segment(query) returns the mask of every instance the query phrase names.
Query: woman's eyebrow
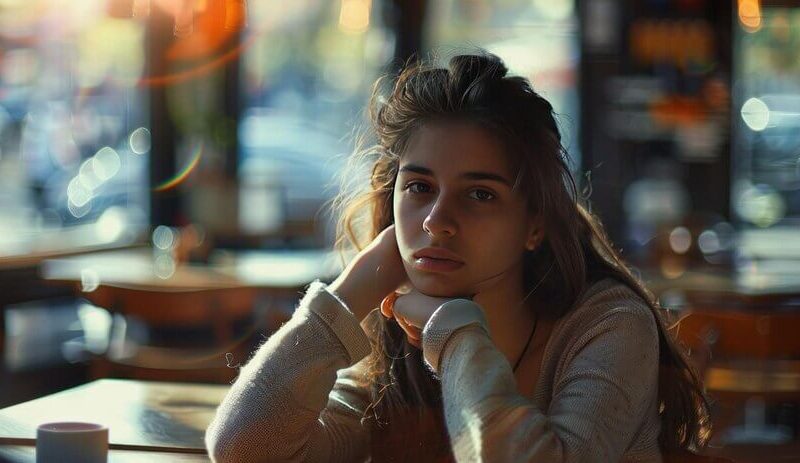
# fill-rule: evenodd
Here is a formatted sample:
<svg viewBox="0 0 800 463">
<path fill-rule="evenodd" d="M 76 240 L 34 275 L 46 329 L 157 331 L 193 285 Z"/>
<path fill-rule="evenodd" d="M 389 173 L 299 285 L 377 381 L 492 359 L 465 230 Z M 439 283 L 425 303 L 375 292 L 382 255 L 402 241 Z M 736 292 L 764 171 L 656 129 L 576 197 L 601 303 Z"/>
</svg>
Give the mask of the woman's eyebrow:
<svg viewBox="0 0 800 463">
<path fill-rule="evenodd" d="M 504 177 L 497 174 L 486 172 L 466 172 L 461 174 L 461 177 L 471 180 L 489 180 L 498 182 L 503 184 L 510 188 L 512 187 L 511 183 Z M 412 172 L 429 176 L 434 176 L 433 170 L 420 166 L 411 164 L 407 164 L 399 169 L 399 172 Z"/>
</svg>

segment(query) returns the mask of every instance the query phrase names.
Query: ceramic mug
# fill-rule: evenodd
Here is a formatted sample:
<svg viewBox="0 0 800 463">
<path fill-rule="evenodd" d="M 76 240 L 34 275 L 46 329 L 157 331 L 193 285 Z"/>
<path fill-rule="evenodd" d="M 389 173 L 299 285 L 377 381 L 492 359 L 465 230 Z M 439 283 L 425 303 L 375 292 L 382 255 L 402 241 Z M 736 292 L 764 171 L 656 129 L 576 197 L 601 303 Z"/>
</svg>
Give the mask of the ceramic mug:
<svg viewBox="0 0 800 463">
<path fill-rule="evenodd" d="M 106 463 L 108 454 L 108 427 L 99 424 L 80 422 L 56 422 L 43 424 L 37 427 L 36 452 L 36 463 L 51 463 L 55 462 L 64 463 Z"/>
</svg>

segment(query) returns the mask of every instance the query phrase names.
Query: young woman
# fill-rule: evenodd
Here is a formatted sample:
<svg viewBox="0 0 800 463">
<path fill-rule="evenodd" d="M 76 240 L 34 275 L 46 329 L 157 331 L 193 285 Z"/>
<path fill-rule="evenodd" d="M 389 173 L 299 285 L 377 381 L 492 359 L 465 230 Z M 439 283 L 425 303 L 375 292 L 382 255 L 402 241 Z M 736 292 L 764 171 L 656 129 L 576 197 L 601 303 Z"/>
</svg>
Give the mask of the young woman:
<svg viewBox="0 0 800 463">
<path fill-rule="evenodd" d="M 602 232 L 601 224 L 580 205 L 550 104 L 521 77 L 509 77 L 501 59 L 489 54 L 456 56 L 446 69 L 417 63 L 402 72 L 388 96 L 382 96 L 377 84 L 370 111 L 377 145 L 357 155 L 372 162 L 368 191 L 340 198 L 339 246 L 349 243 L 360 251 L 332 284 L 312 283 L 290 321 L 269 338 L 240 373 L 205 435 L 214 461 L 411 461 L 562 462 L 661 461 L 663 455 L 703 445 L 707 434 L 707 408 L 700 386 L 671 338 L 654 299 L 630 273 Z"/>
</svg>

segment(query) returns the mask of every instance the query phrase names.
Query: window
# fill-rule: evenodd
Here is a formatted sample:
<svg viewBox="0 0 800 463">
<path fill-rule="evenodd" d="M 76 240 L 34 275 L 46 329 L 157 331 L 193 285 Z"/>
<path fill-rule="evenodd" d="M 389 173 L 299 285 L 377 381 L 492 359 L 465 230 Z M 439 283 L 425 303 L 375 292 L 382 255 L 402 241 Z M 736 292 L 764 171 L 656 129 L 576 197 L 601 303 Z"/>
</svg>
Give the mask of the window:
<svg viewBox="0 0 800 463">
<path fill-rule="evenodd" d="M 578 83 L 577 74 L 579 54 L 577 35 L 577 21 L 573 0 L 526 0 L 492 1 L 444 0 L 430 3 L 427 30 L 427 48 L 444 58 L 460 53 L 474 52 L 474 47 L 480 47 L 502 58 L 512 74 L 519 75 L 530 80 L 534 89 L 553 105 L 562 135 L 562 141 L 571 156 L 573 171 L 577 171 L 580 164 Z"/>
<path fill-rule="evenodd" d="M 734 106 L 739 114 L 734 118 L 735 136 L 734 145 L 732 203 L 737 217 L 744 228 L 759 229 L 800 223 L 800 63 L 797 52 L 800 47 L 800 8 L 764 7 L 762 11 L 751 14 L 740 10 L 740 17 L 735 26 L 735 59 Z M 739 4 L 753 4 L 757 7 L 759 2 L 743 2 Z"/>
<path fill-rule="evenodd" d="M 380 20 L 379 2 L 359 0 L 287 2 L 275 0 L 249 1 L 249 16 L 240 81 L 243 100 L 239 129 L 239 228 L 246 234 L 264 234 L 296 224 L 316 222 L 319 209 L 337 190 L 334 180 L 352 146 L 351 134 L 356 126 L 364 122 L 363 114 L 375 79 L 384 71 L 382 66 L 391 61 L 394 41 Z"/>
<path fill-rule="evenodd" d="M 147 222 L 147 162 L 150 143 L 144 89 L 137 84 L 144 70 L 144 27 L 130 17 L 114 17 L 107 3 L 100 0 L 65 3 L 53 0 L 5 0 L 0 3 L 0 235 L 0 253 L 25 251 L 22 241 L 46 231 L 59 231 L 90 224 L 95 233 L 81 234 L 85 241 L 112 242 Z"/>
<path fill-rule="evenodd" d="M 800 46 L 800 8 L 760 6 L 759 2 L 741 0 L 738 4 L 738 21 L 734 25 L 733 146 L 731 200 L 733 212 L 740 232 L 737 265 L 742 270 L 739 275 L 739 284 L 757 288 L 796 284 L 797 260 L 800 256 L 800 244 L 797 239 L 800 220 L 800 62 L 797 58 L 797 51 Z"/>
</svg>

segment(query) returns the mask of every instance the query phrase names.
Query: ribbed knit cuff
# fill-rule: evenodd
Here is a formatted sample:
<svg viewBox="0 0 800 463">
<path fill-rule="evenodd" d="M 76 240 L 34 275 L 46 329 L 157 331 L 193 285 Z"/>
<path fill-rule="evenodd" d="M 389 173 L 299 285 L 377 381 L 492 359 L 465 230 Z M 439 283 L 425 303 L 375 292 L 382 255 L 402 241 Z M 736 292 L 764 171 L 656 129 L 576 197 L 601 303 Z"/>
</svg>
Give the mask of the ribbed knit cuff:
<svg viewBox="0 0 800 463">
<path fill-rule="evenodd" d="M 480 327 L 489 335 L 488 323 L 481 307 L 473 301 L 466 299 L 454 299 L 443 304 L 432 314 L 422 331 L 422 339 L 423 355 L 425 362 L 431 370 L 438 374 L 442 355 L 445 345 L 454 332 L 461 328 L 472 325 Z"/>
<path fill-rule="evenodd" d="M 308 288 L 304 296 L 299 303 L 298 310 L 309 310 L 319 316 L 330 328 L 345 348 L 350 358 L 350 366 L 356 363 L 371 353 L 371 346 L 365 332 L 356 317 L 341 300 L 326 289 L 327 285 L 316 279 Z"/>
</svg>

